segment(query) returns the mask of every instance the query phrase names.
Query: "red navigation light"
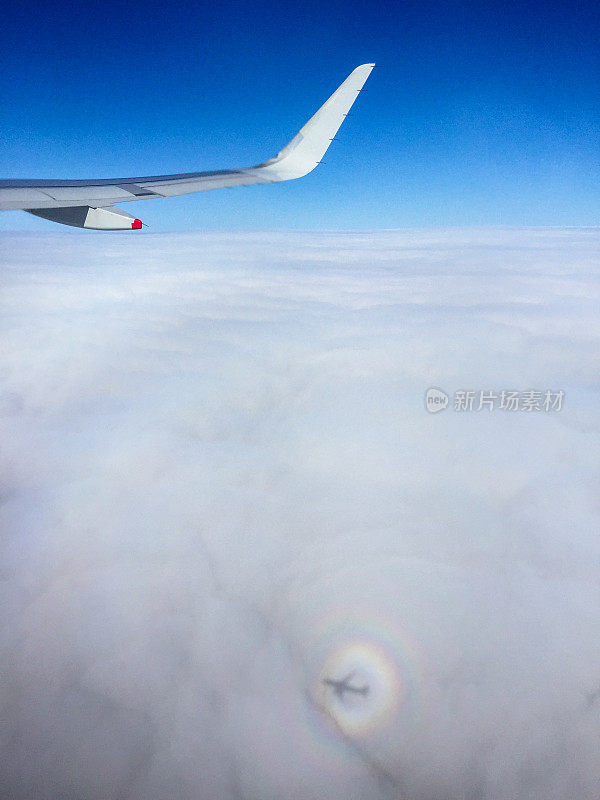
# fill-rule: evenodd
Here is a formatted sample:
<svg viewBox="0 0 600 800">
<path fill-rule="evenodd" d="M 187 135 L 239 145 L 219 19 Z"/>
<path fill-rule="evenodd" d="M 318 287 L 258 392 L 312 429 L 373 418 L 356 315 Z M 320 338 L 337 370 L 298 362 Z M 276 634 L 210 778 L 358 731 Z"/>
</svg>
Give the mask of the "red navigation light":
<svg viewBox="0 0 600 800">
<path fill-rule="evenodd" d="M 140 229 L 142 228 L 142 224 L 141 220 L 137 219 L 136 219 L 132 222 L 131 227 L 133 229 Z"/>
</svg>

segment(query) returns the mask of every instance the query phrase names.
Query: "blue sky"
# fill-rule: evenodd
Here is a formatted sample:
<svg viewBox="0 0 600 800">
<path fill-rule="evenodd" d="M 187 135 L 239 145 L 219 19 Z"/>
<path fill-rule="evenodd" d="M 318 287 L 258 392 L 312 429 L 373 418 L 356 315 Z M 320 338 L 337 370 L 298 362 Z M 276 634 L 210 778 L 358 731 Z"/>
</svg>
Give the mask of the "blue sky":
<svg viewBox="0 0 600 800">
<path fill-rule="evenodd" d="M 209 8 L 197 3 L 91 4 L 20 4 L 2 22 L 0 57 L 2 72 L 0 178 L 76 178 L 139 175 L 248 166 L 276 153 L 357 64 L 375 60 L 381 68 L 375 71 L 322 166 L 306 178 L 272 186 L 243 188 L 127 205 L 155 230 L 234 228 L 388 228 L 451 225 L 597 225 L 599 217 L 600 29 L 596 4 L 488 3 L 306 3 L 234 3 L 226 1 Z M 53 225 L 20 212 L 0 213 L 0 229 L 52 230 Z"/>
</svg>

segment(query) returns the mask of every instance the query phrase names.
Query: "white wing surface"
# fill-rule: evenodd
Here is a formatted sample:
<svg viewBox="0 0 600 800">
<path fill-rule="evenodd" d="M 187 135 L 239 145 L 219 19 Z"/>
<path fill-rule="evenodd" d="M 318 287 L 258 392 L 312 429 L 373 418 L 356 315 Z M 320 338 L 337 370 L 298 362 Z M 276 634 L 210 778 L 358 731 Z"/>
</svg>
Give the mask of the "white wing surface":
<svg viewBox="0 0 600 800">
<path fill-rule="evenodd" d="M 314 169 L 319 163 L 370 74 L 375 64 L 364 64 L 356 68 L 333 94 L 296 135 L 276 156 L 254 167 L 163 176 L 85 180 L 0 180 L 0 210 L 20 209 L 50 220 L 72 226 L 104 230 L 128 230 L 142 228 L 142 222 L 112 204 L 128 201 L 171 196 L 235 186 L 274 182 L 302 177 Z"/>
</svg>

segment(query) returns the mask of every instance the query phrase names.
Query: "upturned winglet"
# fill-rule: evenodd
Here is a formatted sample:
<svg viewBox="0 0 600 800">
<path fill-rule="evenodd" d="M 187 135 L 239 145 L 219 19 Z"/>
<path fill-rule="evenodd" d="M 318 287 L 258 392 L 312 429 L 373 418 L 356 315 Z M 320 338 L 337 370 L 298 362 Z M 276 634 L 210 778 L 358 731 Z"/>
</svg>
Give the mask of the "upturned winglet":
<svg viewBox="0 0 600 800">
<path fill-rule="evenodd" d="M 301 177 L 313 170 L 320 162 L 364 85 L 375 65 L 374 63 L 359 65 L 301 129 L 291 141 L 273 158 L 255 167 L 273 175 L 272 180 L 283 180 Z"/>
</svg>

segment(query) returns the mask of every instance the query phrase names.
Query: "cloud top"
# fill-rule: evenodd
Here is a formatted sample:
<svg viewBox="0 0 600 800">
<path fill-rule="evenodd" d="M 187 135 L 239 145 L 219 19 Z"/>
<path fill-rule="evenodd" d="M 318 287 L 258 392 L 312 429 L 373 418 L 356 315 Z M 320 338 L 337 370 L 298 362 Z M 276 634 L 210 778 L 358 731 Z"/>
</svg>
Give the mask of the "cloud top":
<svg viewBox="0 0 600 800">
<path fill-rule="evenodd" d="M 599 232 L 592 229 L 453 230 L 152 235 L 139 238 L 3 235 L 1 293 L 0 460 L 0 794 L 14 798 L 341 798 L 593 798 L 597 796 L 600 663 L 598 576 L 598 259 Z M 564 408 L 556 412 L 454 411 L 454 391 L 564 390 Z M 424 397 L 430 386 L 448 393 L 449 405 L 437 414 L 426 413 Z M 323 679 L 348 681 L 369 692 L 335 694 Z"/>
</svg>

